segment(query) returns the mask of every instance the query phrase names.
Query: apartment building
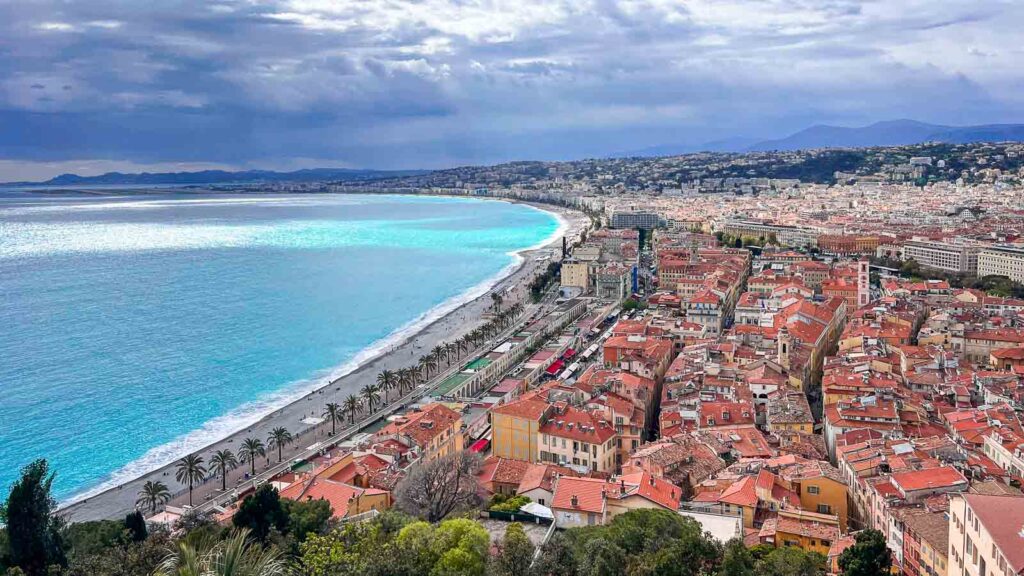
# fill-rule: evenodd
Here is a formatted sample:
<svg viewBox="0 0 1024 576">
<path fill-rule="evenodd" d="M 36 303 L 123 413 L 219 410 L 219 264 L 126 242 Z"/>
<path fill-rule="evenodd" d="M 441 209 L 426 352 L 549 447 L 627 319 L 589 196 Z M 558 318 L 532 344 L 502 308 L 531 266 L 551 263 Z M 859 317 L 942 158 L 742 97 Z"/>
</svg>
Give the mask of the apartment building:
<svg viewBox="0 0 1024 576">
<path fill-rule="evenodd" d="M 975 274 L 978 270 L 978 258 L 982 246 L 976 245 L 925 240 L 912 240 L 904 243 L 903 250 L 905 260 L 913 260 L 926 267 L 957 273 L 964 273 Z"/>
<path fill-rule="evenodd" d="M 1016 282 L 1024 282 L 1024 247 L 1018 246 L 1001 245 L 989 247 L 980 251 L 977 257 L 977 273 L 979 277 L 991 275 L 1005 276 Z"/>
<path fill-rule="evenodd" d="M 819 236 L 814 230 L 792 226 L 774 224 L 753 220 L 731 219 L 725 221 L 722 231 L 733 236 L 759 238 L 769 238 L 774 237 L 779 243 L 789 246 L 803 246 L 808 245 L 815 246 Z"/>
<path fill-rule="evenodd" d="M 652 230 L 658 227 L 661 221 L 660 216 L 654 212 L 628 211 L 630 212 L 617 212 L 613 213 L 610 221 L 611 228 L 620 229 L 626 228 Z"/>
<path fill-rule="evenodd" d="M 1024 496 L 999 496 L 965 493 L 954 497 L 950 503 L 948 576 L 1011 576 L 1024 574 L 1024 512 Z"/>
</svg>

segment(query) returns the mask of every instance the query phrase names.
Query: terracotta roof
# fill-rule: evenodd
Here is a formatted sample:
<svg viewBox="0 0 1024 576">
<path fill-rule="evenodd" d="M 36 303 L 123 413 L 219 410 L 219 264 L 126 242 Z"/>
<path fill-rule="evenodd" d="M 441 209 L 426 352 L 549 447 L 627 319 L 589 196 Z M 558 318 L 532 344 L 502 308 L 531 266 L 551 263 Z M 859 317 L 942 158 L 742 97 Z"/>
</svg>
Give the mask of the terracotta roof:
<svg viewBox="0 0 1024 576">
<path fill-rule="evenodd" d="M 682 490 L 677 486 L 661 478 L 656 477 L 646 472 L 632 473 L 618 476 L 620 487 L 624 484 L 627 488 L 626 496 L 637 495 L 671 510 L 678 510 L 682 495 Z M 614 480 L 608 483 L 614 485 Z"/>
<path fill-rule="evenodd" d="M 946 466 L 936 468 L 897 473 L 891 476 L 892 483 L 904 492 L 959 486 L 966 488 L 968 483 L 965 477 L 954 468 Z"/>
<path fill-rule="evenodd" d="M 617 432 L 609 424 L 589 412 L 569 406 L 561 413 L 553 413 L 548 421 L 538 429 L 540 433 L 594 444 L 602 444 L 614 436 Z"/>
<path fill-rule="evenodd" d="M 428 446 L 434 438 L 448 431 L 454 423 L 461 419 L 461 414 L 440 403 L 432 403 L 417 411 L 403 415 L 401 419 L 392 422 L 378 433 L 384 435 L 397 433 L 408 436 L 421 448 Z"/>
<path fill-rule="evenodd" d="M 606 480 L 594 478 L 583 478 L 561 477 L 556 482 L 551 508 L 567 510 L 574 510 L 593 513 L 602 513 L 605 509 L 604 487 Z"/>
<path fill-rule="evenodd" d="M 543 416 L 550 406 L 550 404 L 533 396 L 528 396 L 491 409 L 492 413 L 530 420 L 539 421 Z"/>
<path fill-rule="evenodd" d="M 723 491 L 718 498 L 718 501 L 744 506 L 751 507 L 756 506 L 758 500 L 755 490 L 755 479 L 751 476 L 747 476 L 735 482 Z"/>
<path fill-rule="evenodd" d="M 326 500 L 331 506 L 333 517 L 338 518 L 343 518 L 347 516 L 350 502 L 363 494 L 364 490 L 347 484 L 325 479 L 315 479 L 311 481 L 297 481 L 280 492 L 280 497 L 298 501 L 315 500 Z"/>
</svg>

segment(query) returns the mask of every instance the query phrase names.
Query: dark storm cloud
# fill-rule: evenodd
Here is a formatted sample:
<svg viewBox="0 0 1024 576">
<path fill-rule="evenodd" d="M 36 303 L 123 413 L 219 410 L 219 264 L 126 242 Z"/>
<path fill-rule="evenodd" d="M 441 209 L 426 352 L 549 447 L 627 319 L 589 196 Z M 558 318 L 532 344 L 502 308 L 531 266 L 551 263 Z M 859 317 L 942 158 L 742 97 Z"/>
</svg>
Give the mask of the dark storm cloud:
<svg viewBox="0 0 1024 576">
<path fill-rule="evenodd" d="M 292 159 L 378 167 L 432 166 L 522 158 L 599 155 L 664 143 L 697 143 L 739 135 L 772 137 L 817 122 L 857 124 L 901 116 L 947 123 L 1020 121 L 1021 50 L 1014 38 L 1024 20 L 1024 8 L 1013 2 L 790 0 L 489 1 L 470 3 L 440 0 L 413 2 L 286 0 L 267 2 L 45 2 L 0 3 L 0 158 L 5 164 L 94 159 L 136 162 L 214 162 L 241 166 L 286 164 Z"/>
</svg>

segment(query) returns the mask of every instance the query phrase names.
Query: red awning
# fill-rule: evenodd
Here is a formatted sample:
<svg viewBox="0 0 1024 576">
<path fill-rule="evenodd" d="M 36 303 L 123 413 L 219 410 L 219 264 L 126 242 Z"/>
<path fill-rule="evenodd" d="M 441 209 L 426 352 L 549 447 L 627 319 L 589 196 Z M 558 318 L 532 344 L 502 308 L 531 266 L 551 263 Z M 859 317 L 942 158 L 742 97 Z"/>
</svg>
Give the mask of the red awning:
<svg viewBox="0 0 1024 576">
<path fill-rule="evenodd" d="M 573 358 L 576 354 L 575 350 L 571 348 L 569 348 L 563 353 L 562 358 L 566 360 Z"/>
<path fill-rule="evenodd" d="M 549 366 L 546 371 L 548 374 L 555 375 L 564 367 L 564 362 L 561 360 L 557 360 Z"/>
<path fill-rule="evenodd" d="M 475 453 L 480 453 L 486 450 L 489 444 L 489 440 L 485 438 L 475 441 L 471 446 L 469 450 Z"/>
</svg>

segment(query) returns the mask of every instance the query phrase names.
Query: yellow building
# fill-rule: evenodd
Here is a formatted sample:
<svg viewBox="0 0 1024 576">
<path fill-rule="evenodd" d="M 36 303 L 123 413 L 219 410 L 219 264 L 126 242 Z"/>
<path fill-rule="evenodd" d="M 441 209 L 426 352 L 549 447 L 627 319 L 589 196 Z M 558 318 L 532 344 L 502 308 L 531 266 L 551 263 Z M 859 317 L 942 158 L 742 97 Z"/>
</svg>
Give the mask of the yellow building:
<svg viewBox="0 0 1024 576">
<path fill-rule="evenodd" d="M 761 543 L 772 545 L 777 548 L 785 546 L 791 546 L 800 548 L 805 551 L 819 553 L 826 557 L 832 545 L 840 536 L 840 531 L 838 518 L 832 515 L 812 513 L 801 510 L 779 510 L 776 516 L 765 521 L 760 531 L 759 536 Z"/>
<path fill-rule="evenodd" d="M 827 462 L 807 459 L 794 455 L 785 455 L 766 461 L 765 467 L 776 475 L 774 484 L 797 497 L 799 502 L 790 502 L 808 512 L 838 516 L 841 531 L 846 532 L 848 516 L 848 488 L 842 477 L 841 472 Z"/>
<path fill-rule="evenodd" d="M 530 395 L 515 401 L 491 409 L 492 445 L 492 454 L 497 457 L 532 462 L 537 462 L 540 454 L 539 439 L 539 430 L 546 415 L 551 408 L 549 404 Z"/>
</svg>

